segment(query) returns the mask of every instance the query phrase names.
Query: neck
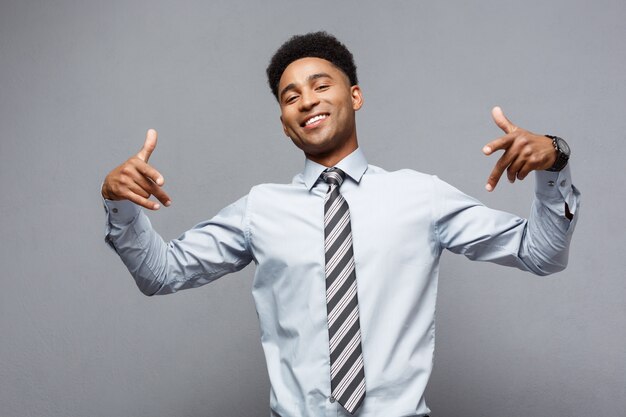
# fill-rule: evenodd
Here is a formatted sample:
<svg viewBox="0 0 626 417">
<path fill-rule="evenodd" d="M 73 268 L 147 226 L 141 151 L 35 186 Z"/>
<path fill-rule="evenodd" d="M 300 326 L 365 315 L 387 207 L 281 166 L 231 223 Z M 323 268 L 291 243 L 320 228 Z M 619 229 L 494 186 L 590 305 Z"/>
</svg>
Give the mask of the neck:
<svg viewBox="0 0 626 417">
<path fill-rule="evenodd" d="M 337 165 L 340 161 L 353 152 L 358 148 L 358 143 L 355 137 L 354 140 L 346 143 L 345 145 L 338 149 L 335 149 L 326 153 L 312 154 L 305 153 L 306 157 L 312 161 L 317 163 L 326 167 L 333 167 Z"/>
</svg>

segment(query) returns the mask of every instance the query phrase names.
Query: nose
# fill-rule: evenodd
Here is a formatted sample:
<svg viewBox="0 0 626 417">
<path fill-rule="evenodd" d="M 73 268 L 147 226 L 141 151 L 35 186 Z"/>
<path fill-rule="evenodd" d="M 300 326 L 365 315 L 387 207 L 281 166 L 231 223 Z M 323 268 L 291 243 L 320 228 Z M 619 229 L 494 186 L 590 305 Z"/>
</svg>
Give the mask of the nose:
<svg viewBox="0 0 626 417">
<path fill-rule="evenodd" d="M 319 104 L 319 100 L 317 96 L 313 90 L 309 89 L 305 89 L 301 92 L 300 107 L 301 111 L 308 111 L 313 108 L 318 104 Z"/>
</svg>

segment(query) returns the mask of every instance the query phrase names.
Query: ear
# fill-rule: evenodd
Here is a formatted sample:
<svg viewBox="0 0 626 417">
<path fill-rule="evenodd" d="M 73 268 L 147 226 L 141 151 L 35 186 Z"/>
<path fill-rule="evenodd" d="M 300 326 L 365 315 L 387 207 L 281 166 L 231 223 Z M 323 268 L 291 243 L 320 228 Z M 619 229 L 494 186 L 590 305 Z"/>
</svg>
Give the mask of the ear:
<svg viewBox="0 0 626 417">
<path fill-rule="evenodd" d="M 351 86 L 351 96 L 352 100 L 353 108 L 355 111 L 359 110 L 362 106 L 364 101 L 361 89 L 358 85 L 353 85 L 355 86 Z"/>
</svg>

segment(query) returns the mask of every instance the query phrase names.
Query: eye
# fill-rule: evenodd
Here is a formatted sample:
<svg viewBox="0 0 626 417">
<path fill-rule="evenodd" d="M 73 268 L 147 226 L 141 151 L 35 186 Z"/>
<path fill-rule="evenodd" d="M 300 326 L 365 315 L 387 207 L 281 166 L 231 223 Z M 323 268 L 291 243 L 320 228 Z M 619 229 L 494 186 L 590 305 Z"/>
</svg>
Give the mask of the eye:
<svg viewBox="0 0 626 417">
<path fill-rule="evenodd" d="M 323 91 L 329 88 L 330 86 L 326 84 L 320 84 L 320 85 L 316 87 L 316 91 Z"/>
<path fill-rule="evenodd" d="M 286 96 L 285 103 L 289 104 L 294 102 L 297 98 L 298 96 L 296 95 L 292 95 L 287 97 Z"/>
</svg>

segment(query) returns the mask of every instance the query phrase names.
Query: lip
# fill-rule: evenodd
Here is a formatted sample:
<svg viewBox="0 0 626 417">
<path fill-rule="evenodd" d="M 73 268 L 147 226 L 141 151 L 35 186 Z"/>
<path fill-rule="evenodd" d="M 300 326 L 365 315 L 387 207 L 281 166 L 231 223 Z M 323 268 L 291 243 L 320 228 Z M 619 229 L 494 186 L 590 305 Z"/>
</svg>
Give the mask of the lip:
<svg viewBox="0 0 626 417">
<path fill-rule="evenodd" d="M 312 129 L 317 127 L 325 121 L 330 115 L 329 113 L 324 112 L 320 112 L 308 116 L 305 118 L 301 124 L 301 127 L 305 129 Z M 327 117 L 325 117 L 312 123 L 308 125 L 305 123 L 309 120 L 313 118 L 322 115 Z"/>
</svg>

